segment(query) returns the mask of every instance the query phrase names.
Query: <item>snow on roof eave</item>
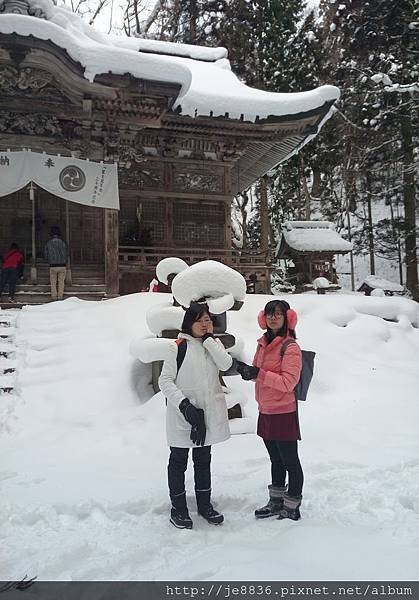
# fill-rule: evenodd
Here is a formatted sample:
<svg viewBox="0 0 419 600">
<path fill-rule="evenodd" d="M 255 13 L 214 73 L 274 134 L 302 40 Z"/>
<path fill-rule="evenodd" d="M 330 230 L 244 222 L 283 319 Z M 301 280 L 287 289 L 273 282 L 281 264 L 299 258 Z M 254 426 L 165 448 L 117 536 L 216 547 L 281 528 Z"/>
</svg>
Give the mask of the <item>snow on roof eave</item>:
<svg viewBox="0 0 419 600">
<path fill-rule="evenodd" d="M 332 115 L 335 112 L 334 101 L 325 104 L 317 110 L 321 119 L 315 127 L 315 132 L 304 135 L 298 135 L 285 138 L 280 142 L 272 143 L 278 147 L 277 154 L 282 156 L 279 160 L 270 161 L 268 166 L 263 163 L 263 156 L 257 161 L 261 163 L 259 171 L 256 163 L 252 162 L 252 172 L 258 171 L 256 175 L 246 177 L 247 169 L 243 164 L 246 159 L 246 152 L 239 161 L 239 166 L 240 176 L 233 179 L 233 190 L 234 194 L 240 193 L 251 185 L 255 180 L 264 175 L 291 157 L 295 154 L 318 134 L 321 128 L 324 124 Z M 281 152 L 290 141 L 295 137 L 295 144 L 292 150 L 285 153 Z M 285 115 L 283 121 L 292 120 L 294 115 Z M 297 117 L 302 118 L 308 114 L 300 113 Z"/>
<path fill-rule="evenodd" d="M 314 229 L 310 230 L 306 229 L 295 229 L 290 231 L 283 230 L 278 248 L 278 258 L 285 257 L 288 251 L 304 255 L 315 253 L 320 253 L 345 254 L 351 251 L 353 247 L 352 243 L 341 237 L 335 230 L 329 229 Z M 299 231 L 303 235 L 294 235 Z"/>
<path fill-rule="evenodd" d="M 313 90 L 286 94 L 269 92 L 248 87 L 227 67 L 225 59 L 212 63 L 171 55 L 158 55 L 138 52 L 138 43 L 133 44 L 125 39 L 119 40 L 101 33 L 83 23 L 77 16 L 62 9 L 51 7 L 49 0 L 42 0 L 47 3 L 52 15 L 49 20 L 18 14 L 0 14 L 0 32 L 48 40 L 65 51 L 74 60 L 84 66 L 84 77 L 93 82 L 96 75 L 109 72 L 119 75 L 129 74 L 140 79 L 180 84 L 181 89 L 173 107 L 180 109 L 183 115 L 196 116 L 226 116 L 231 119 L 240 119 L 251 121 L 299 113 L 317 109 L 338 99 L 340 92 L 335 86 L 322 86 Z M 308 137 L 299 147 L 305 145 L 314 135 Z M 284 160 L 299 149 L 294 149 Z"/>
<path fill-rule="evenodd" d="M 296 147 L 293 151 L 292 151 L 278 163 L 271 168 L 277 167 L 278 165 L 287 160 L 296 154 L 307 144 L 317 136 L 320 132 L 323 126 L 332 116 L 336 111 L 335 105 L 335 101 L 327 103 L 329 108 L 317 126 L 317 132 L 307 135 Z"/>
<path fill-rule="evenodd" d="M 363 280 L 362 285 L 366 285 L 373 289 L 382 289 L 387 291 L 402 292 L 404 291 L 404 287 L 401 285 L 377 276 L 373 275 L 369 275 Z"/>
<path fill-rule="evenodd" d="M 20 15 L 41 19 L 55 23 L 64 28 L 78 29 L 80 34 L 84 34 L 95 40 L 104 43 L 109 43 L 139 52 L 150 52 L 158 54 L 186 57 L 207 62 L 214 62 L 227 58 L 227 49 L 219 46 L 215 48 L 181 43 L 147 39 L 136 37 L 119 36 L 112 34 L 106 34 L 97 30 L 91 25 L 87 23 L 77 14 L 73 12 L 66 5 L 56 6 L 56 0 L 20 0 L 20 5 L 16 6 L 15 0 L 0 0 L 0 4 L 4 3 L 3 9 L 5 14 Z"/>
<path fill-rule="evenodd" d="M 226 48 L 222 47 L 211 47 L 194 45 L 175 42 L 164 41 L 134 37 L 123 37 L 110 34 L 109 37 L 119 46 L 124 48 L 142 53 L 149 53 L 157 55 L 166 55 L 187 58 L 197 61 L 206 62 L 215 62 L 228 58 L 228 53 Z"/>
<path fill-rule="evenodd" d="M 288 93 L 270 92 L 250 87 L 241 82 L 236 75 L 229 70 L 218 68 L 212 65 L 192 65 L 193 61 L 188 61 L 192 76 L 190 85 L 187 90 L 182 90 L 174 106 L 174 110 L 180 114 L 196 117 L 206 117 L 235 119 L 240 121 L 257 123 L 263 125 L 272 125 L 286 121 L 298 120 L 305 116 L 324 113 L 324 117 L 318 124 L 315 132 L 301 143 L 301 147 L 316 135 L 326 120 L 330 118 L 333 105 L 340 98 L 340 90 L 334 86 L 324 85 L 309 91 Z M 173 60 L 176 57 L 167 57 Z"/>
<path fill-rule="evenodd" d="M 286 221 L 283 225 L 283 229 L 330 229 L 335 230 L 335 227 L 333 223 L 329 221 Z"/>
<path fill-rule="evenodd" d="M 320 254 L 318 253 L 327 254 L 347 254 L 351 249 L 312 249 L 307 249 L 303 250 L 297 249 L 289 245 L 282 237 L 277 246 L 276 254 L 277 258 L 289 258 L 296 255 L 303 255 L 307 256 L 313 254 Z"/>
</svg>

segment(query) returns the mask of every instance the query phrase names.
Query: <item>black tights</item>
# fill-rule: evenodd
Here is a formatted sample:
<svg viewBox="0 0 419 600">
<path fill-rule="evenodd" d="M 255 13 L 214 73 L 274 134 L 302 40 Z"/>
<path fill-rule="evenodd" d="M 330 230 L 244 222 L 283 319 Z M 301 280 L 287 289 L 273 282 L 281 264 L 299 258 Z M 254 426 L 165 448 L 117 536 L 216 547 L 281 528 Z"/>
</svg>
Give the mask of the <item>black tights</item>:
<svg viewBox="0 0 419 600">
<path fill-rule="evenodd" d="M 302 492 L 304 478 L 302 469 L 298 455 L 298 450 L 297 441 L 264 440 L 265 445 L 269 454 L 271 462 L 272 485 L 280 487 L 285 486 L 286 480 L 286 475 L 288 472 L 288 492 L 290 496 L 297 497 L 301 496 Z"/>
</svg>

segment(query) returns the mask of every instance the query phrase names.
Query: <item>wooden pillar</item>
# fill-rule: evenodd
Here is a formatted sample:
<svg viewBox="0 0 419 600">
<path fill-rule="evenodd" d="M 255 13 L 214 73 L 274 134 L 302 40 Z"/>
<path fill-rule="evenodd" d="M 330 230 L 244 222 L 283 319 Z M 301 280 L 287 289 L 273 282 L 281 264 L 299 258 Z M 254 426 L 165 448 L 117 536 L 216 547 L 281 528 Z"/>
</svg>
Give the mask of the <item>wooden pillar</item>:
<svg viewBox="0 0 419 600">
<path fill-rule="evenodd" d="M 119 247 L 119 226 L 118 211 L 114 209 L 105 209 L 105 216 L 104 214 L 105 221 L 104 228 L 105 226 L 105 277 L 106 295 L 109 297 L 116 297 L 119 293 L 119 272 L 118 263 L 119 257 L 118 253 Z"/>
<path fill-rule="evenodd" d="M 166 228 L 166 237 L 165 246 L 171 248 L 174 246 L 174 204 L 175 200 L 172 198 L 167 198 L 165 201 L 165 206 Z"/>
<path fill-rule="evenodd" d="M 36 187 L 34 185 L 31 181 L 29 188 L 29 194 L 31 205 L 32 222 L 31 237 L 31 258 L 30 279 L 32 284 L 36 284 L 37 282 L 36 252 L 36 224 L 35 220 L 36 216 L 35 195 L 35 191 Z"/>
<path fill-rule="evenodd" d="M 266 174 L 260 179 L 260 248 L 262 252 L 268 254 L 269 248 L 269 222 L 268 203 L 267 180 Z"/>
<path fill-rule="evenodd" d="M 72 283 L 71 263 L 70 252 L 70 231 L 69 208 L 69 201 L 65 200 L 65 224 L 66 238 L 67 246 L 69 250 L 67 260 L 66 280 L 65 280 L 67 284 L 71 285 Z"/>
<path fill-rule="evenodd" d="M 232 203 L 229 198 L 224 204 L 225 219 L 224 234 L 224 249 L 231 251 L 232 247 L 232 232 L 231 217 Z"/>
</svg>

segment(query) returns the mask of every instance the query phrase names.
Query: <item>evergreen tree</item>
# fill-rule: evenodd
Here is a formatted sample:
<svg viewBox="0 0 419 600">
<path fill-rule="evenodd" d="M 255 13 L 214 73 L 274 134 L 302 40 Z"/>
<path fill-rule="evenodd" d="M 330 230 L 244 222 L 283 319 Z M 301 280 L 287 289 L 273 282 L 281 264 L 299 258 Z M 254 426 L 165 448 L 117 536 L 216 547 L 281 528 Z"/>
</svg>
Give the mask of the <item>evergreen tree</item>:
<svg viewBox="0 0 419 600">
<path fill-rule="evenodd" d="M 360 232 L 355 237 L 359 250 L 367 249 L 370 254 L 371 272 L 374 273 L 374 255 L 382 250 L 377 247 L 370 213 L 375 201 L 389 198 L 397 204 L 399 198 L 403 198 L 405 223 L 393 218 L 380 224 L 387 227 L 387 234 L 397 241 L 399 232 L 404 232 L 406 253 L 407 285 L 414 297 L 417 297 L 416 227 L 414 197 L 413 141 L 416 135 L 413 126 L 416 107 L 414 86 L 409 85 L 417 73 L 411 26 L 415 19 L 413 4 L 403 0 L 396 3 L 385 0 L 370 2 L 353 0 L 341 5 L 332 3 L 325 5 L 325 16 L 320 34 L 329 53 L 323 57 L 323 62 L 342 90 L 340 109 L 341 119 L 335 121 L 343 142 L 344 153 L 342 157 L 343 182 L 347 196 L 347 206 L 359 216 Z M 392 78 L 397 78 L 397 91 L 408 88 L 406 93 L 392 93 Z"/>
</svg>

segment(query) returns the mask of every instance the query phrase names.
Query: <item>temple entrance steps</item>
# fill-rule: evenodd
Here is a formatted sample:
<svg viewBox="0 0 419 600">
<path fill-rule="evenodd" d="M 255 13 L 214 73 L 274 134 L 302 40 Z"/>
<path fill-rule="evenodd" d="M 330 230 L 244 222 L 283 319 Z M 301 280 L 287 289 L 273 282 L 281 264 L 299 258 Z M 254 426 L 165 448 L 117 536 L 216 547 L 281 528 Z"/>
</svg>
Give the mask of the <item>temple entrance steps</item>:
<svg viewBox="0 0 419 600">
<path fill-rule="evenodd" d="M 71 267 L 71 283 L 66 281 L 64 293 L 64 299 L 70 297 L 75 296 L 81 299 L 98 301 L 106 297 L 105 277 L 103 265 L 75 265 Z M 51 301 L 50 290 L 49 267 L 45 264 L 41 264 L 37 266 L 37 278 L 36 283 L 32 283 L 30 279 L 30 268 L 27 264 L 23 279 L 19 280 L 16 288 L 15 299 L 14 303 L 10 302 L 6 289 L 0 301 L 0 306 L 4 308 L 20 307 L 27 304 L 43 304 Z"/>
</svg>

